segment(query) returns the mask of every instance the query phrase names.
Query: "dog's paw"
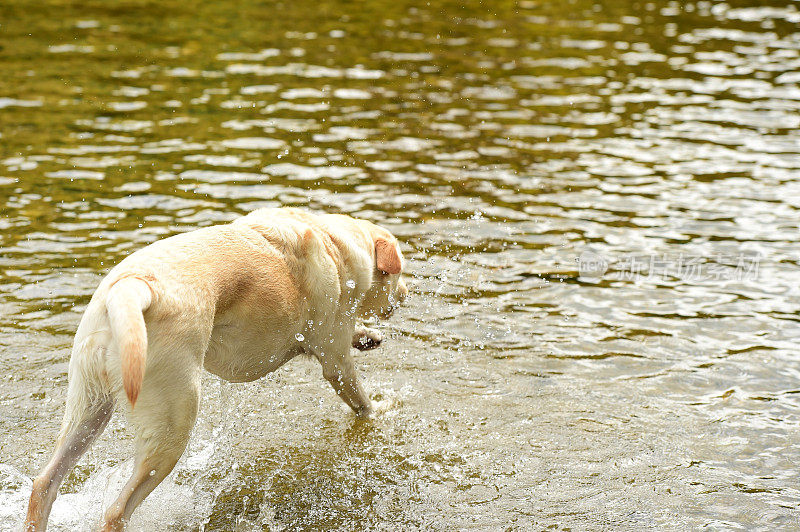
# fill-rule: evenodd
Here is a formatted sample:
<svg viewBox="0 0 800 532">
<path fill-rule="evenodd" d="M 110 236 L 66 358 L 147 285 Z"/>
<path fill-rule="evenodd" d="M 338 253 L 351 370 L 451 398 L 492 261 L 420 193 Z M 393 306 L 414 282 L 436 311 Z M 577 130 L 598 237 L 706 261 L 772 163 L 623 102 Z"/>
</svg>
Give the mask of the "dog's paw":
<svg viewBox="0 0 800 532">
<path fill-rule="evenodd" d="M 390 398 L 384 398 L 377 401 L 372 399 L 372 416 L 382 415 L 393 408 L 396 403 Z"/>
<path fill-rule="evenodd" d="M 391 410 L 399 404 L 399 401 L 393 397 L 386 397 L 376 400 L 371 398 L 369 408 L 363 408 L 354 411 L 356 417 L 364 419 L 373 419 L 386 413 L 386 412 Z M 342 403 L 342 408 L 347 409 L 347 407 Z"/>
<path fill-rule="evenodd" d="M 371 408 L 372 416 L 379 416 L 396 409 L 400 405 L 400 401 L 396 394 L 391 390 L 379 392 L 372 396 L 371 403 Z"/>
<path fill-rule="evenodd" d="M 363 327 L 358 327 L 355 331 L 352 340 L 352 346 L 361 351 L 365 351 L 377 348 L 382 342 L 383 338 L 381 333 L 376 330 Z"/>
<path fill-rule="evenodd" d="M 387 409 L 387 405 L 385 404 L 385 400 L 379 401 L 371 400 L 369 409 L 364 409 L 356 412 L 356 416 L 360 418 L 367 419 L 374 419 L 384 413 Z"/>
</svg>

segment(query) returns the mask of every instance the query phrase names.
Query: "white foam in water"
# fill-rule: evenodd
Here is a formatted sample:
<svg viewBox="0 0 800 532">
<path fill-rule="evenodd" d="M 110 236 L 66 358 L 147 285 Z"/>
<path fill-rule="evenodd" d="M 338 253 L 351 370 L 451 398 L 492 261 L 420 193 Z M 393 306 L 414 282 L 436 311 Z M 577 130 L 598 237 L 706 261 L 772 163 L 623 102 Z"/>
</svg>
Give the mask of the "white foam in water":
<svg viewBox="0 0 800 532">
<path fill-rule="evenodd" d="M 24 516 L 25 506 L 31 490 L 31 479 L 30 479 L 12 466 L 5 464 L 0 464 L 0 529 L 5 530 L 10 530 L 21 529 L 22 520 Z"/>
<path fill-rule="evenodd" d="M 135 512 L 127 528 L 128 532 L 142 532 L 198 524 L 209 514 L 213 498 L 212 494 L 195 490 L 195 484 L 200 480 L 196 474 L 191 475 L 191 484 L 185 484 L 178 480 L 181 471 L 194 471 L 207 469 L 217 446 L 213 441 L 196 441 L 169 477 L 157 487 Z M 53 504 L 47 530 L 59 532 L 88 532 L 96 530 L 106 508 L 115 500 L 133 470 L 133 459 L 120 464 L 98 468 L 75 493 L 61 493 Z M 9 464 L 0 464 L 0 530 L 21 530 L 33 480 Z"/>
</svg>

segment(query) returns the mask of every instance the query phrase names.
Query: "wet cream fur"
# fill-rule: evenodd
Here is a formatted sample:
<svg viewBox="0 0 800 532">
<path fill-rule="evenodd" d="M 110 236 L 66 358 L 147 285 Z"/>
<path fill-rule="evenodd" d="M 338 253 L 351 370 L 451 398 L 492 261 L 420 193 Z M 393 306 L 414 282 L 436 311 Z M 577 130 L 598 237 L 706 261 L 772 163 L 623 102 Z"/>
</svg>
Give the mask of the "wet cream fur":
<svg viewBox="0 0 800 532">
<path fill-rule="evenodd" d="M 102 530 L 122 530 L 136 507 L 169 473 L 185 449 L 198 409 L 202 368 L 231 382 L 246 382 L 260 378 L 303 352 L 318 358 L 324 377 L 357 415 L 368 416 L 374 407 L 356 375 L 350 349 L 359 340 L 380 341 L 379 336 L 357 325 L 360 320 L 373 316 L 388 317 L 409 292 L 400 277 L 403 262 L 397 241 L 389 232 L 371 223 L 342 215 L 314 214 L 296 209 L 260 209 L 229 224 L 201 229 L 164 239 L 135 252 L 116 266 L 100 284 L 86 310 L 77 331 L 69 368 L 69 384 L 66 411 L 54 456 L 33 483 L 25 530 L 43 531 L 60 483 L 108 422 L 115 406 L 125 405 L 136 439 L 135 471 L 116 501 L 107 509 Z"/>
</svg>

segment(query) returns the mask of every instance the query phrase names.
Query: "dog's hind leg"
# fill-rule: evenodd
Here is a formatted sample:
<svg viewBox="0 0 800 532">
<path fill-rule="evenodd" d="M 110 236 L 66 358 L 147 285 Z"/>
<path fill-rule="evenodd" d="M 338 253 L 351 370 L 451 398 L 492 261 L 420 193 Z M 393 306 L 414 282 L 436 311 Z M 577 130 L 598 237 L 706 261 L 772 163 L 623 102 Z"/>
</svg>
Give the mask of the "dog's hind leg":
<svg viewBox="0 0 800 532">
<path fill-rule="evenodd" d="M 129 418 L 135 430 L 136 454 L 133 474 L 114 503 L 106 510 L 102 531 L 122 531 L 135 509 L 172 470 L 185 450 L 198 410 L 200 394 L 199 374 L 190 378 L 181 378 L 180 372 L 174 372 L 162 383 L 167 389 L 148 386 L 147 380 Z"/>
<path fill-rule="evenodd" d="M 76 393 L 70 390 L 65 417 L 53 457 L 34 481 L 29 503 L 25 525 L 25 532 L 43 531 L 46 529 L 47 521 L 59 487 L 65 476 L 75 465 L 91 444 L 104 429 L 112 415 L 114 407 L 113 400 L 109 397 L 100 397 L 91 402 L 85 403 L 85 397 L 79 397 L 80 392 Z"/>
</svg>

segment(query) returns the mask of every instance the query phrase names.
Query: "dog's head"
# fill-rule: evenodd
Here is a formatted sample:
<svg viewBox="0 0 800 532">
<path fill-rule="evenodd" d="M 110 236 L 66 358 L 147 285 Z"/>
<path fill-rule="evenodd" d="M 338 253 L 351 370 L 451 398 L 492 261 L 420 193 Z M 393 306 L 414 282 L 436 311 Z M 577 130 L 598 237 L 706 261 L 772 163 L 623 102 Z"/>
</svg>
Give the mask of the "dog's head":
<svg viewBox="0 0 800 532">
<path fill-rule="evenodd" d="M 388 318 L 408 295 L 408 289 L 401 277 L 404 263 L 397 239 L 387 230 L 370 223 L 367 227 L 367 231 L 370 236 L 374 252 L 373 270 L 372 274 L 373 280 L 362 301 L 359 310 L 362 318 L 376 316 L 380 318 Z"/>
</svg>

